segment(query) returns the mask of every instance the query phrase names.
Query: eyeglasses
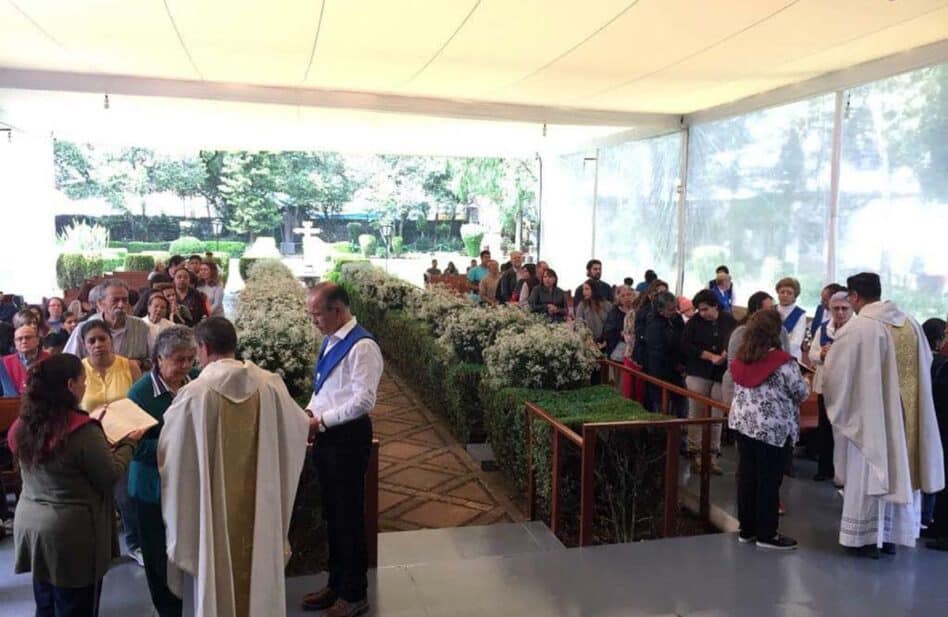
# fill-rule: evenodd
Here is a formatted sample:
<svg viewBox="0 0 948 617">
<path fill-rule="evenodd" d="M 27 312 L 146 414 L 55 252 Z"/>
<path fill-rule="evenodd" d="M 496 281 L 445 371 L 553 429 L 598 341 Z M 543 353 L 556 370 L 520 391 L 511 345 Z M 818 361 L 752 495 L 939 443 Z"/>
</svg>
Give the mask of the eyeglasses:
<svg viewBox="0 0 948 617">
<path fill-rule="evenodd" d="M 16 337 L 14 339 L 15 342 L 23 342 L 32 340 L 37 339 L 37 335 L 26 335 L 22 336 Z"/>
</svg>

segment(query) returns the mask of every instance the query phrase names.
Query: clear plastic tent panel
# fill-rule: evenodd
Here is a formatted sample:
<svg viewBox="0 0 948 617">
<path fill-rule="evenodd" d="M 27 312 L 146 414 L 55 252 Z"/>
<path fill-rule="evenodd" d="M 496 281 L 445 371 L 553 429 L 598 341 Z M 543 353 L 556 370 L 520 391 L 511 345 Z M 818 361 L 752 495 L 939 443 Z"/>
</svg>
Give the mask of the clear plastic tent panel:
<svg viewBox="0 0 948 617">
<path fill-rule="evenodd" d="M 882 276 L 883 295 L 896 301 L 902 309 L 915 315 L 920 321 L 932 317 L 945 318 L 948 302 L 948 257 L 945 240 L 948 223 L 948 65 L 943 64 L 851 89 L 844 118 L 840 178 L 838 251 L 838 275 L 844 284 L 846 276 L 861 271 L 876 271 Z"/>
<path fill-rule="evenodd" d="M 799 303 L 811 313 L 816 305 L 827 271 L 827 242 L 834 107 L 834 95 L 828 95 L 690 128 L 685 242 L 684 291 L 689 297 L 713 280 L 717 265 L 727 264 L 734 279 L 736 304 L 746 305 L 748 296 L 761 289 L 774 295 L 774 282 L 787 275 L 800 279 L 802 291 Z"/>
<path fill-rule="evenodd" d="M 565 290 L 575 289 L 585 277 L 585 264 L 593 252 L 592 231 L 596 168 L 596 159 L 583 153 L 544 157 L 542 218 L 540 258 L 546 261 L 558 274 L 560 287 Z"/>
<path fill-rule="evenodd" d="M 630 276 L 640 283 L 646 269 L 654 269 L 673 289 L 677 275 L 677 187 L 680 170 L 681 135 L 675 134 L 603 148 L 598 153 L 598 181 L 596 207 L 596 257 L 603 261 L 604 279 L 613 284 L 620 284 L 623 278 Z"/>
</svg>

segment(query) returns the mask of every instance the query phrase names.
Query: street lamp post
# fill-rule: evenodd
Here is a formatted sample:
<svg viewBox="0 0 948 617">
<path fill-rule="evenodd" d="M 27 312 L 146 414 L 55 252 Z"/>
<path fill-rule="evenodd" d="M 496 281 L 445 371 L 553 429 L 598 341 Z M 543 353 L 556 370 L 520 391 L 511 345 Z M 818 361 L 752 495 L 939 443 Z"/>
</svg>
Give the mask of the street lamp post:
<svg viewBox="0 0 948 617">
<path fill-rule="evenodd" d="M 222 231 L 223 226 L 223 222 L 220 218 L 216 218 L 211 221 L 212 228 L 215 238 L 215 252 L 219 252 L 219 237 Z"/>
</svg>

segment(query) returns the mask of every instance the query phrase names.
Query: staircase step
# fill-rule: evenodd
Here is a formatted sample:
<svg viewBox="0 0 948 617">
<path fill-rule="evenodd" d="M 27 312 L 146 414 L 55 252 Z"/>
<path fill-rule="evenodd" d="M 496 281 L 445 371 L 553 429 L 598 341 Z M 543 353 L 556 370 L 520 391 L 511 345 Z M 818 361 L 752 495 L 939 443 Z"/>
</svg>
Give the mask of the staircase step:
<svg viewBox="0 0 948 617">
<path fill-rule="evenodd" d="M 378 567 L 384 567 L 412 565 L 437 562 L 465 560 L 491 556 L 500 556 L 566 550 L 562 544 L 543 523 L 534 521 L 522 523 L 506 523 L 490 525 L 394 532 L 387 532 L 379 535 Z"/>
</svg>

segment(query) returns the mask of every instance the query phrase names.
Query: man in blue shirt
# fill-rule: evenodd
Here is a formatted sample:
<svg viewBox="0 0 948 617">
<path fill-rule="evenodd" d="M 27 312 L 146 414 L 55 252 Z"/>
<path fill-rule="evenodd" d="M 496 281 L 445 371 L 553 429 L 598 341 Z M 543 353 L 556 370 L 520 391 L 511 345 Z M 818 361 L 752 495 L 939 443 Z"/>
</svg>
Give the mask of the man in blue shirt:
<svg viewBox="0 0 948 617">
<path fill-rule="evenodd" d="M 480 254 L 481 263 L 469 271 L 467 276 L 471 287 L 471 292 L 470 296 L 472 301 L 476 304 L 480 304 L 481 300 L 478 291 L 480 282 L 489 272 L 487 265 L 491 258 L 491 254 L 489 250 L 483 250 Z"/>
</svg>

